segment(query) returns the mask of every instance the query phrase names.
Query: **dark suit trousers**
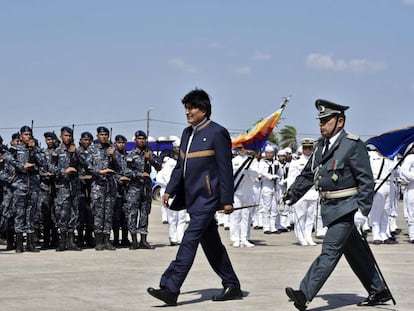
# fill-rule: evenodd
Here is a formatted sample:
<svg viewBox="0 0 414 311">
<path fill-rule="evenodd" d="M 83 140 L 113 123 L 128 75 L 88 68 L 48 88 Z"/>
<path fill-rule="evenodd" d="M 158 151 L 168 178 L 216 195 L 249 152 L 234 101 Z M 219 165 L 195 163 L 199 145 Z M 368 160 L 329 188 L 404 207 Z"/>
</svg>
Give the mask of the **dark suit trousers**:
<svg viewBox="0 0 414 311">
<path fill-rule="evenodd" d="M 364 241 L 358 232 L 354 224 L 354 211 L 340 218 L 330 225 L 323 241 L 321 254 L 314 261 L 300 284 L 300 290 L 302 290 L 308 301 L 312 301 L 332 272 L 343 254 L 354 272 L 361 282 L 368 293 L 378 292 L 384 289 L 384 285 L 374 265 L 374 260 L 367 249 Z"/>
<path fill-rule="evenodd" d="M 220 238 L 216 221 L 214 217 L 214 213 L 209 214 L 191 214 L 190 222 L 184 234 L 182 242 L 179 248 L 175 259 L 169 266 L 162 276 L 160 283 L 161 288 L 165 287 L 175 294 L 178 294 L 183 283 L 194 261 L 199 242 L 210 264 L 213 269 L 221 279 L 223 287 L 240 287 L 239 281 L 234 271 L 226 250 Z"/>
</svg>

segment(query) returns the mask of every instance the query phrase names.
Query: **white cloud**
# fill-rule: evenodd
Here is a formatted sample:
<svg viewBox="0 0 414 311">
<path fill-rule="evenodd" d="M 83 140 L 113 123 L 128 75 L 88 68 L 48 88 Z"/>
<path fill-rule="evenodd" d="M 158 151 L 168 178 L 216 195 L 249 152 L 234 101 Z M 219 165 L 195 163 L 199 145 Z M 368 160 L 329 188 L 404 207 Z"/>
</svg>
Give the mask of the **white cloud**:
<svg viewBox="0 0 414 311">
<path fill-rule="evenodd" d="M 168 61 L 169 65 L 182 71 L 189 73 L 194 73 L 197 71 L 195 67 L 187 62 L 180 58 L 173 58 Z"/>
<path fill-rule="evenodd" d="M 272 55 L 270 54 L 257 51 L 253 56 L 252 59 L 255 60 L 259 61 L 264 60 L 270 60 L 272 57 Z"/>
<path fill-rule="evenodd" d="M 380 62 L 376 62 L 370 61 L 366 59 L 352 59 L 348 61 L 343 59 L 335 59 L 333 55 L 329 54 L 312 53 L 307 56 L 306 63 L 308 67 L 318 69 L 324 70 L 339 71 L 351 71 L 355 73 L 375 72 L 383 70 L 386 68 L 385 64 Z"/>
<path fill-rule="evenodd" d="M 346 69 L 347 65 L 345 61 L 341 59 L 337 60 L 334 60 L 332 55 L 328 54 L 324 54 L 312 53 L 307 56 L 307 65 L 312 68 L 328 70 L 341 71 Z"/>
<path fill-rule="evenodd" d="M 349 62 L 349 67 L 351 71 L 358 72 L 375 72 L 384 70 L 386 67 L 384 63 L 379 62 L 375 62 L 369 61 L 365 59 L 354 59 L 350 61 Z"/>
<path fill-rule="evenodd" d="M 402 0 L 402 3 L 406 5 L 413 6 L 414 6 L 414 0 Z"/>
<path fill-rule="evenodd" d="M 235 72 L 239 74 L 244 75 L 250 74 L 252 70 L 250 66 L 243 66 L 235 68 Z"/>
</svg>

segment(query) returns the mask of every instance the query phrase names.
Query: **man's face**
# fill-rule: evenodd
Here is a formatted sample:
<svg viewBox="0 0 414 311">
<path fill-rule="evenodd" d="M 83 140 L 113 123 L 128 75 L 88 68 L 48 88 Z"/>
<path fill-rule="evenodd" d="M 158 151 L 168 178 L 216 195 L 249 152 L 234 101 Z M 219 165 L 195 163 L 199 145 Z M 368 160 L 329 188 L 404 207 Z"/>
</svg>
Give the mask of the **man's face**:
<svg viewBox="0 0 414 311">
<path fill-rule="evenodd" d="M 146 144 L 146 140 L 145 137 L 141 136 L 139 136 L 135 138 L 135 143 L 136 141 L 137 146 L 139 149 L 143 149 L 144 148 Z"/>
<path fill-rule="evenodd" d="M 56 140 L 51 137 L 47 137 L 45 140 L 46 144 L 49 149 L 55 148 Z"/>
<path fill-rule="evenodd" d="M 115 142 L 117 150 L 121 151 L 125 151 L 126 147 L 126 142 L 124 141 L 116 141 L 116 144 Z"/>
<path fill-rule="evenodd" d="M 91 140 L 90 138 L 84 137 L 85 138 L 81 138 L 80 141 L 81 146 L 86 149 L 90 146 L 92 141 Z"/>
<path fill-rule="evenodd" d="M 185 112 L 187 120 L 187 122 L 193 126 L 195 126 L 201 122 L 205 117 L 206 113 L 201 110 L 198 108 L 193 107 L 187 104 L 185 106 Z"/>
<path fill-rule="evenodd" d="M 21 142 L 24 144 L 28 145 L 29 143 L 32 139 L 32 133 L 27 131 L 28 132 L 25 132 L 21 133 L 20 138 Z"/>
<path fill-rule="evenodd" d="M 72 135 L 70 133 L 66 132 L 62 132 L 61 135 L 61 139 L 64 145 L 70 145 L 72 140 Z"/>
<path fill-rule="evenodd" d="M 344 119 L 342 116 L 338 116 L 338 122 L 336 123 L 336 115 L 332 115 L 324 118 L 321 118 L 319 123 L 320 127 L 320 132 L 323 138 L 328 138 L 328 139 L 335 135 L 343 128 L 344 124 Z M 334 133 L 332 131 L 335 129 Z M 335 127 L 336 124 L 336 128 Z"/>
<path fill-rule="evenodd" d="M 108 144 L 109 137 L 109 133 L 103 132 L 101 132 L 97 134 L 97 138 L 99 143 L 102 144 Z"/>
<path fill-rule="evenodd" d="M 302 152 L 305 156 L 309 156 L 311 155 L 313 151 L 313 147 L 311 146 L 303 146 L 302 148 Z"/>
<path fill-rule="evenodd" d="M 11 145 L 16 146 L 19 144 L 20 144 L 21 141 L 20 138 L 16 138 L 12 140 L 11 141 Z"/>
<path fill-rule="evenodd" d="M 247 154 L 247 150 L 243 148 L 237 148 L 237 151 L 238 155 L 243 156 Z"/>
<path fill-rule="evenodd" d="M 266 159 L 270 160 L 274 158 L 275 153 L 272 151 L 265 151 L 265 159 Z"/>
</svg>

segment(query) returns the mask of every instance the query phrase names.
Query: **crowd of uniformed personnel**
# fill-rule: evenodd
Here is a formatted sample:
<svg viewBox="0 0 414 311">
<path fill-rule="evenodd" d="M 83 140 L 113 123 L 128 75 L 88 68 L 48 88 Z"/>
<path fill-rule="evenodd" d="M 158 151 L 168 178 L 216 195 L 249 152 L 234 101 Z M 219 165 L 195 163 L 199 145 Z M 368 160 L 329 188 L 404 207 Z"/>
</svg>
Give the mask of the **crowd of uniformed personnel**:
<svg viewBox="0 0 414 311">
<path fill-rule="evenodd" d="M 127 153 L 126 148 L 127 139 L 122 135 L 116 135 L 114 146 L 110 141 L 110 131 L 104 126 L 97 127 L 96 140 L 90 132 L 83 132 L 80 137 L 79 146 L 74 145 L 73 128 L 62 126 L 59 137 L 53 132 L 44 133 L 46 146 L 42 149 L 34 137 L 32 128 L 24 125 L 18 133 L 12 135 L 10 146 L 6 148 L 0 136 L 0 197 L 1 201 L 0 214 L 0 232 L 7 243 L 6 250 L 14 250 L 18 253 L 25 252 L 38 252 L 42 249 L 48 249 L 81 251 L 85 247 L 94 248 L 98 250 L 114 250 L 119 246 L 128 246 L 131 250 L 140 248 L 149 249 L 154 247 L 147 242 L 148 226 L 148 216 L 150 212 L 152 199 L 151 192 L 152 182 L 150 177 L 151 167 L 158 171 L 161 167 L 158 158 L 148 149 L 146 133 L 140 130 L 135 133 L 136 147 Z M 109 238 L 113 232 L 113 241 Z"/>
</svg>

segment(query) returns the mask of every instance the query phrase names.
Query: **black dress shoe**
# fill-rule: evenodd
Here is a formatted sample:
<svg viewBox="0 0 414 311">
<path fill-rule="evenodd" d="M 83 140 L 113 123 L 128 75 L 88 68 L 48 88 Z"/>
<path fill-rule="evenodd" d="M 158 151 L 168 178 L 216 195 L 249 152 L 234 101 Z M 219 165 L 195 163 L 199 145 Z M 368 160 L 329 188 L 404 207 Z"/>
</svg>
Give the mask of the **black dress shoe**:
<svg viewBox="0 0 414 311">
<path fill-rule="evenodd" d="M 213 296 L 212 299 L 214 301 L 225 301 L 230 300 L 241 299 L 243 295 L 241 289 L 238 287 L 225 287 L 221 293 L 220 295 Z"/>
<path fill-rule="evenodd" d="M 177 302 L 178 294 L 174 294 L 170 292 L 171 291 L 165 288 L 155 289 L 151 287 L 150 286 L 147 290 L 148 293 L 152 296 L 166 303 L 167 305 L 172 306 L 177 306 Z"/>
<path fill-rule="evenodd" d="M 384 303 L 392 299 L 392 297 L 388 289 L 384 289 L 384 290 L 378 293 L 373 293 L 369 295 L 366 299 L 362 301 L 357 304 L 359 306 L 372 306 Z"/>
<path fill-rule="evenodd" d="M 389 239 L 384 240 L 383 243 L 386 244 L 398 244 L 398 242 L 394 239 L 389 238 Z"/>
<path fill-rule="evenodd" d="M 299 310 L 301 311 L 305 311 L 307 307 L 306 302 L 306 298 L 304 294 L 301 290 L 293 290 L 292 288 L 288 287 L 285 290 L 286 293 L 289 298 L 294 302 L 294 306 Z"/>
</svg>

